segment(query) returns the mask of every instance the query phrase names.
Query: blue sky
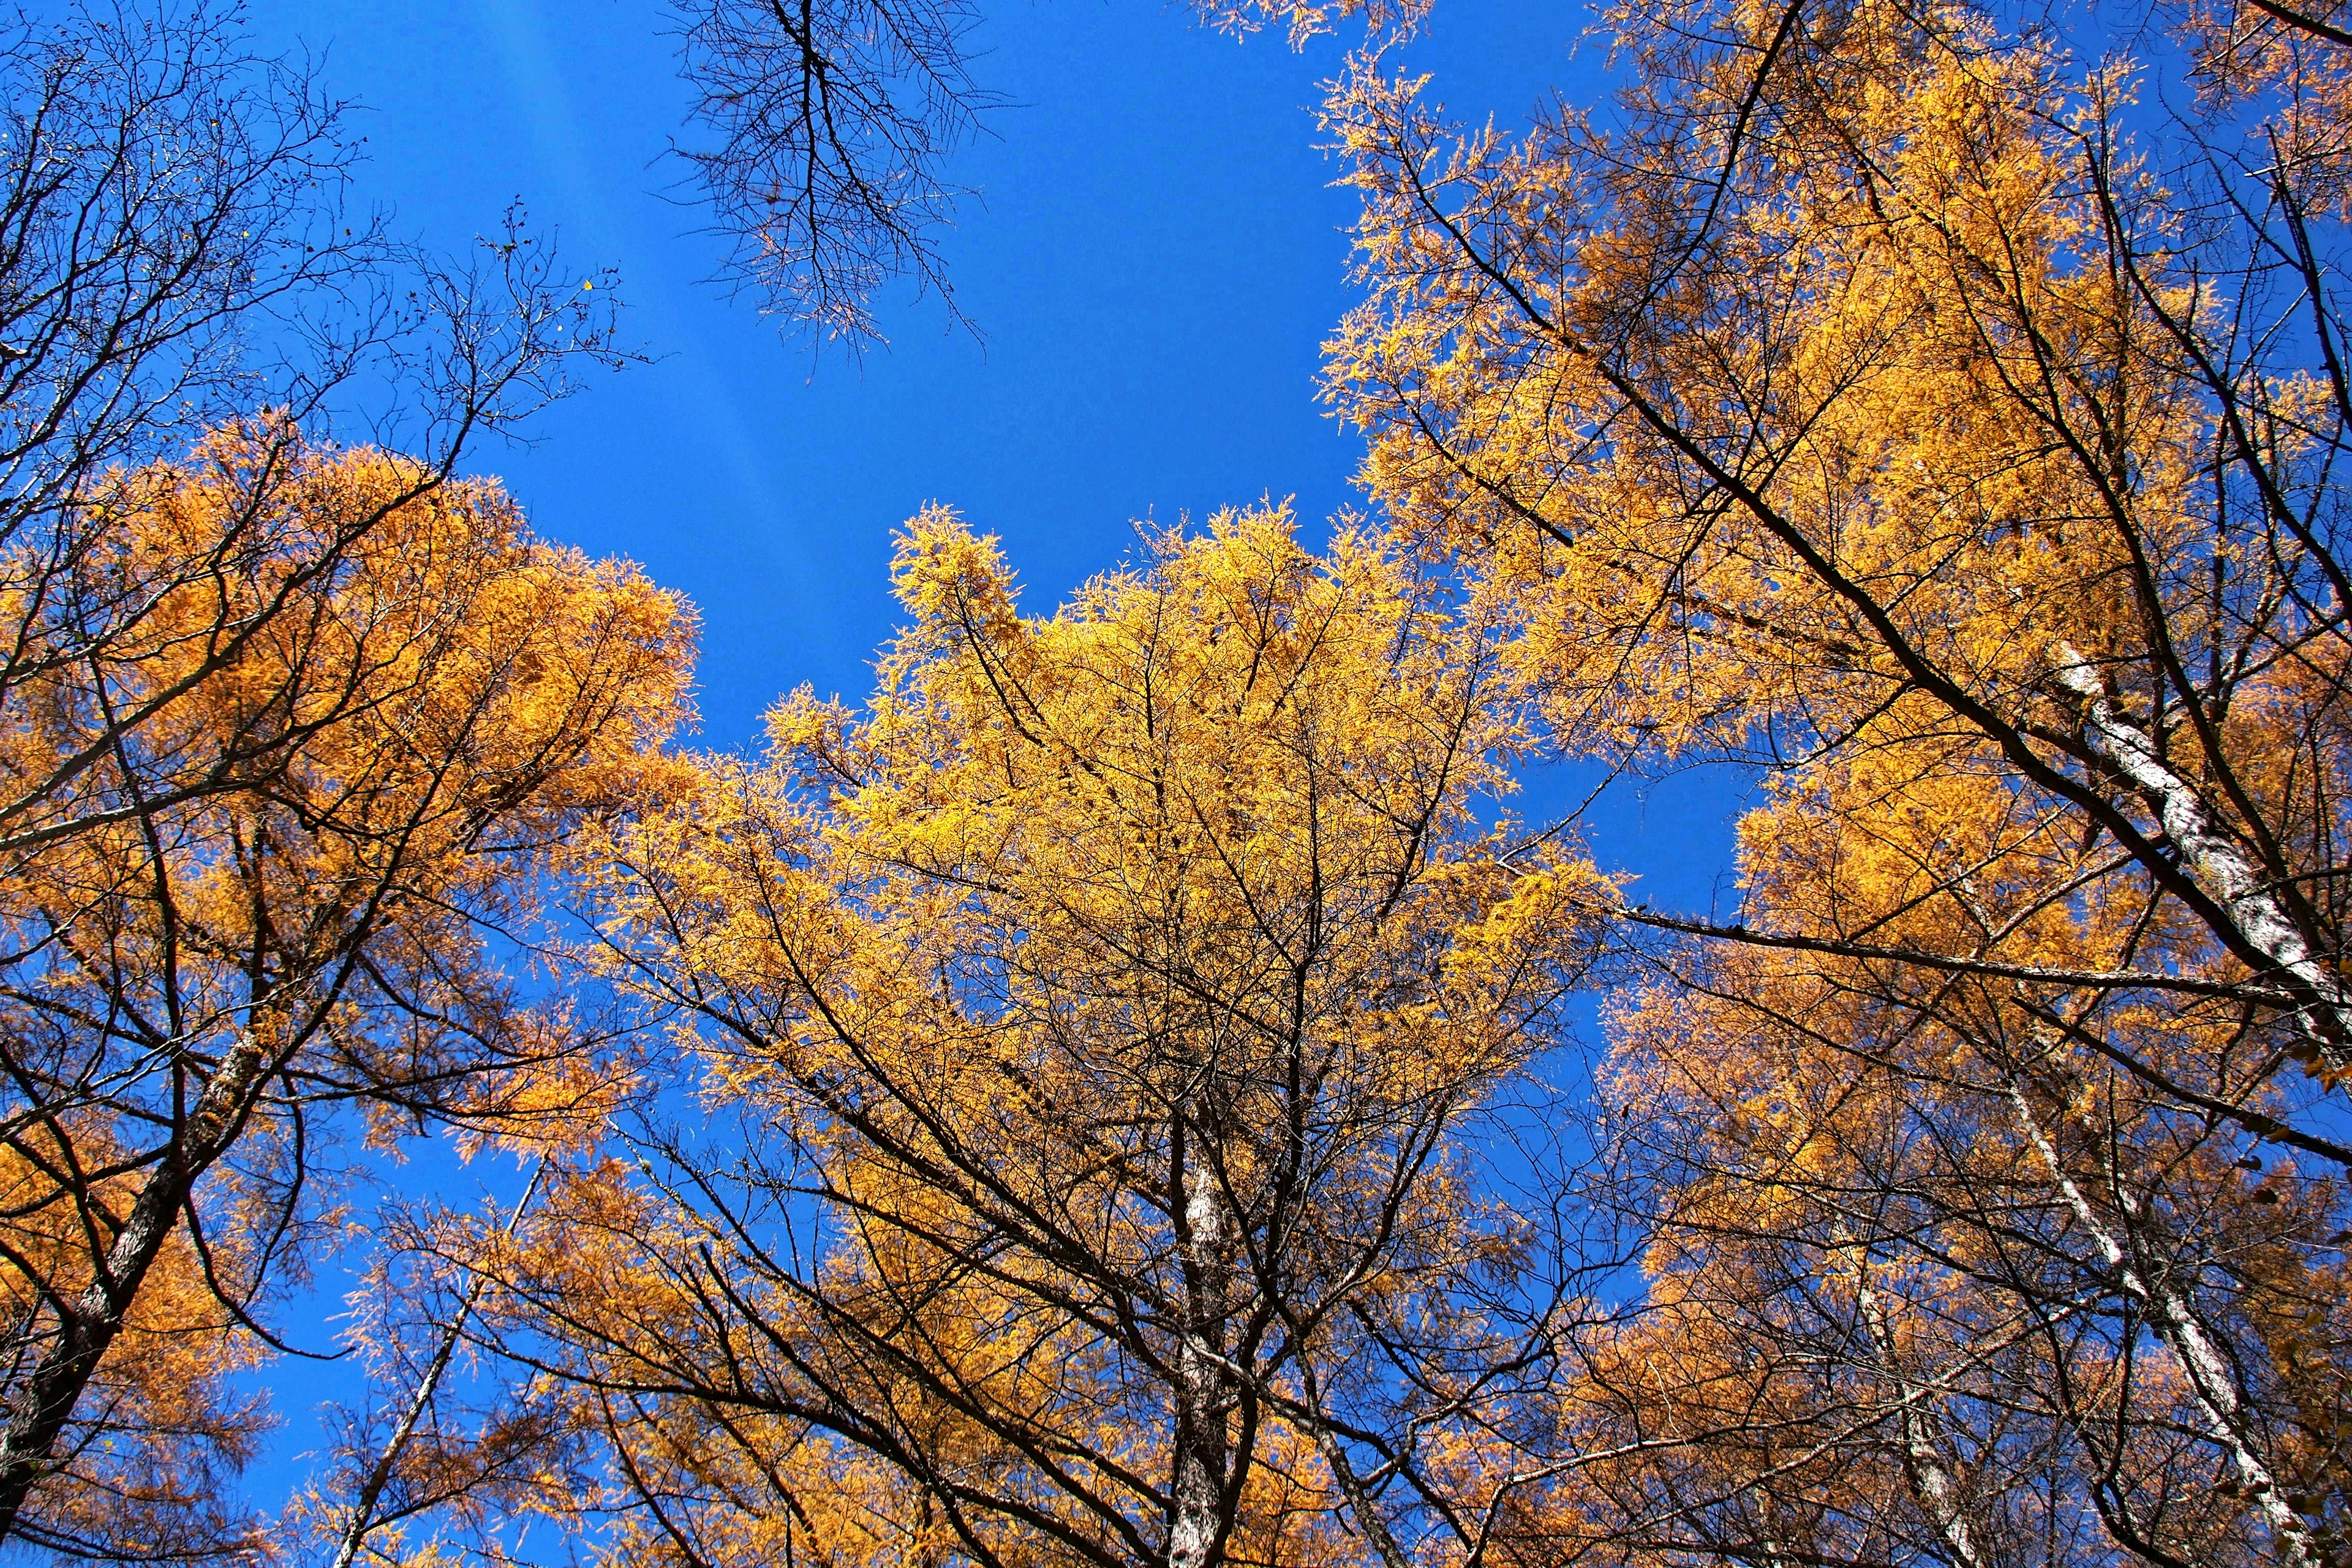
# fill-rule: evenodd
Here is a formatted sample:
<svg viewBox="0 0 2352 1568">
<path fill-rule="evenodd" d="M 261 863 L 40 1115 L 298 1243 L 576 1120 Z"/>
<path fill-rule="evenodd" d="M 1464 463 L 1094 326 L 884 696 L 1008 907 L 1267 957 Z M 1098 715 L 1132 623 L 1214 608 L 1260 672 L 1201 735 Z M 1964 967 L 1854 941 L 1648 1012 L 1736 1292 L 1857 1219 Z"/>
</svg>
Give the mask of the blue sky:
<svg viewBox="0 0 2352 1568">
<path fill-rule="evenodd" d="M 481 447 L 477 466 L 503 476 L 545 535 L 638 561 L 701 609 L 703 744 L 745 744 L 767 704 L 803 681 L 856 700 L 893 619 L 886 576 L 891 531 L 927 501 L 945 501 L 1003 540 L 1038 611 L 1129 549 L 1135 520 L 1199 518 L 1222 506 L 1293 496 L 1309 531 L 1358 497 L 1349 484 L 1360 445 L 1315 401 L 1318 346 L 1347 305 L 1350 197 L 1318 143 L 1315 110 L 1344 56 L 1339 37 L 1293 52 L 1277 35 L 1236 40 L 1195 25 L 1189 8 L 1139 0 L 995 0 L 983 5 L 975 76 L 1009 102 L 950 173 L 978 193 L 944 244 L 961 304 L 982 337 L 953 330 L 940 302 L 901 290 L 883 301 L 889 344 L 856 363 L 785 345 L 754 309 L 708 282 L 722 254 L 663 153 L 689 107 L 662 0 L 249 0 L 261 48 L 310 50 L 332 92 L 357 100 L 371 156 L 357 195 L 391 210 L 397 233 L 461 249 L 520 197 L 582 268 L 612 265 L 623 273 L 627 332 L 655 361 L 606 377 L 539 420 L 530 447 Z M 1602 50 L 1580 43 L 1591 12 L 1561 0 L 1441 0 L 1425 31 L 1391 63 L 1433 76 L 1433 93 L 1460 117 L 1514 125 L 1552 92 L 1589 103 L 1604 89 Z M 1720 782 L 1686 780 L 1613 796 L 1591 819 L 1603 861 L 1643 869 L 1650 897 L 1703 906 L 1717 895 L 1727 841 Z M 1582 797 L 1580 779 L 1530 778 L 1530 814 Z"/>
<path fill-rule="evenodd" d="M 395 210 L 394 228 L 445 247 L 462 247 L 518 195 L 576 261 L 620 268 L 631 333 L 659 360 L 608 379 L 541 421 L 533 450 L 481 449 L 478 463 L 505 476 L 543 533 L 636 560 L 702 607 L 707 740 L 734 743 L 771 699 L 802 680 L 855 695 L 890 619 L 884 579 L 889 531 L 926 500 L 946 500 L 1004 540 L 1042 609 L 1132 542 L 1131 522 L 1290 494 L 1311 521 L 1346 502 L 1356 443 L 1313 403 L 1318 344 L 1344 306 L 1349 200 L 1317 147 L 1313 109 L 1341 55 L 1334 39 L 1296 55 L 1274 36 L 1237 42 L 1194 26 L 1187 12 L 1123 0 L 1013 0 L 992 7 L 976 39 L 982 81 L 1012 100 L 951 173 L 980 194 L 946 245 L 960 301 L 985 338 L 953 332 L 937 300 L 886 299 L 889 347 L 856 364 L 785 347 L 757 312 L 703 282 L 720 256 L 660 154 L 688 105 L 659 0 L 484 0 L 422 5 L 399 0 L 256 0 L 261 43 L 321 53 L 329 89 L 361 100 L 372 158 L 360 194 Z M 1573 6 L 1448 0 L 1415 57 L 1463 101 L 1517 116 L 1549 85 L 1568 81 L 1580 13 Z"/>
<path fill-rule="evenodd" d="M 546 536 L 637 560 L 701 609 L 703 743 L 745 744 L 768 702 L 802 681 L 856 700 L 893 621 L 886 578 L 890 531 L 926 501 L 947 501 L 1003 539 L 1040 611 L 1123 554 L 1137 519 L 1199 518 L 1222 506 L 1292 496 L 1310 530 L 1347 503 L 1359 444 L 1314 402 L 1318 344 L 1345 307 L 1350 199 L 1317 145 L 1314 108 L 1342 55 L 1332 39 L 1296 55 L 1272 36 L 1239 43 L 1195 26 L 1185 10 L 1126 0 L 1002 0 L 987 8 L 976 75 L 1012 101 L 950 173 L 980 193 L 944 247 L 961 305 L 984 337 L 952 331 L 939 301 L 891 296 L 881 315 L 892 343 L 856 363 L 785 346 L 756 311 L 705 282 L 721 256 L 661 154 L 688 105 L 660 0 L 251 0 L 257 46 L 320 56 L 329 90 L 359 100 L 371 158 L 358 196 L 393 210 L 394 230 L 446 249 L 465 247 L 519 196 L 581 268 L 619 268 L 629 333 L 656 361 L 604 377 L 540 421 L 530 447 L 481 447 L 476 467 L 502 475 Z M 1513 123 L 1549 90 L 1590 99 L 1603 62 L 1575 46 L 1587 13 L 1542 0 L 1442 0 L 1428 35 L 1403 56 L 1456 110 Z M 1704 908 L 1718 889 L 1727 840 L 1722 784 L 1704 779 L 1613 795 L 1592 821 L 1603 861 L 1642 868 L 1648 896 Z M 317 1436 L 309 1412 L 345 1372 L 283 1362 L 270 1374 L 288 1428 L 249 1481 L 256 1502 L 272 1508 Z M 1528 808 L 1573 803 L 1582 781 L 1557 773 L 1532 780 Z M 322 1347 L 333 1324 L 299 1310 L 295 1338 Z M 320 1314 L 344 1288 L 330 1268 L 318 1281 Z"/>
</svg>

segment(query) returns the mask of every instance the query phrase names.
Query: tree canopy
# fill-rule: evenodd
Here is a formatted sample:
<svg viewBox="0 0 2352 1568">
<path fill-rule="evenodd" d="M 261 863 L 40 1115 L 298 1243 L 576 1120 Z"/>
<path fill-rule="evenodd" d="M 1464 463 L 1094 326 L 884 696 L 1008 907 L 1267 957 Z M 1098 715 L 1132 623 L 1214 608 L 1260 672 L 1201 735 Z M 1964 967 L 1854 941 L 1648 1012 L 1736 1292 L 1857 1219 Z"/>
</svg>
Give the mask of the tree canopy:
<svg viewBox="0 0 2352 1568">
<path fill-rule="evenodd" d="M 97 1560 L 1334 1568 L 2062 1568 L 2352 1563 L 2352 995 L 2347 995 L 2352 586 L 2340 542 L 2352 389 L 2339 281 L 2352 204 L 2352 35 L 2337 7 L 2232 0 L 2117 14 L 1887 0 L 1678 1 L 1603 13 L 1615 98 L 1465 129 L 1384 48 L 1428 19 L 1419 5 L 1205 7 L 1220 26 L 1360 30 L 1322 112 L 1360 212 L 1355 306 L 1324 346 L 1323 395 L 1363 441 L 1366 510 L 1314 533 L 1274 503 L 1156 529 L 1053 609 L 1026 605 L 1002 543 L 935 504 L 896 535 L 897 630 L 857 705 L 801 689 L 772 708 L 759 753 L 687 749 L 694 612 L 636 569 L 546 543 L 464 454 L 618 354 L 606 316 L 513 230 L 473 269 L 334 228 L 349 143 L 307 76 L 239 56 L 203 9 L 127 32 L 89 13 L 13 47 L 0 244 L 0 1541 Z M 747 287 L 820 336 L 870 337 L 874 288 L 907 271 L 938 288 L 949 154 L 982 109 L 956 5 L 751 5 L 689 7 L 685 58 L 715 143 L 688 150 Z M 1732 912 L 1660 909 L 1594 857 L 1578 813 L 1523 817 L 1530 771 L 1568 762 L 1608 778 L 1705 766 L 1743 784 Z M 349 1339 L 375 1380 L 280 1518 L 236 1497 L 270 1417 L 255 1378 L 293 1358 L 279 1310 L 314 1268 L 364 1254 Z M 367 1172 L 434 1143 L 524 1158 L 520 1194 L 480 1211 L 417 1189 L 359 1218 Z M 380 437 L 335 440 L 370 395 Z M 414 309 L 363 308 L 406 271 Z"/>
</svg>

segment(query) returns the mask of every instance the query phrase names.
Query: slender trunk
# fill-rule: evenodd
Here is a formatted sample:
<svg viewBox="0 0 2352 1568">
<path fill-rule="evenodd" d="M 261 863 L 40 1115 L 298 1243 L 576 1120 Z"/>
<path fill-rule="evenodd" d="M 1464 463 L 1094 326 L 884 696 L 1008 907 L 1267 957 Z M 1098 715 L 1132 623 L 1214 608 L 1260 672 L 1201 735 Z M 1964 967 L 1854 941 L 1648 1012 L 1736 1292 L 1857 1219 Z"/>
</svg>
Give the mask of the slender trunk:
<svg viewBox="0 0 2352 1568">
<path fill-rule="evenodd" d="M 206 1086 L 174 1143 L 147 1177 L 121 1231 L 98 1263 L 92 1281 L 60 1312 L 56 1338 L 7 1405 L 5 1429 L 0 1429 L 0 1542 L 13 1536 L 23 1504 L 47 1468 L 50 1454 L 94 1373 L 123 1325 L 146 1274 L 167 1243 L 195 1182 L 232 1142 L 266 1073 L 268 1058 L 249 1031 L 241 1037 Z"/>
<path fill-rule="evenodd" d="M 2150 736 L 2107 692 L 2097 674 L 2072 647 L 2061 644 L 2059 682 L 2082 701 L 2087 728 L 2095 748 L 2151 805 L 2167 836 L 2190 868 L 2217 893 L 2246 942 L 2268 958 L 2290 990 L 2305 998 L 2295 1016 L 2312 1057 L 2331 1079 L 2352 1072 L 2352 1013 L 2338 980 L 2316 955 L 2264 872 L 2210 808 L 2200 794 L 2165 761 Z"/>
<path fill-rule="evenodd" d="M 1318 1422 L 1315 1434 L 1318 1446 L 1349 1507 L 1350 1513 L 1383 1568 L 1413 1568 L 1412 1563 L 1381 1514 L 1376 1501 L 1366 1492 L 1343 1446 L 1328 1426 Z"/>
<path fill-rule="evenodd" d="M 1866 1254 L 1857 1263 L 1859 1312 L 1883 1373 L 1894 1388 L 1898 1403 L 1906 1473 L 1915 1499 L 1938 1532 L 1956 1568 L 1982 1568 L 1982 1559 L 1963 1509 L 1958 1488 L 1945 1462 L 1919 1392 L 1901 1369 L 1896 1342 L 1882 1296 L 1870 1282 Z"/>
<path fill-rule="evenodd" d="M 1378 1502 L 1367 1491 L 1356 1472 L 1345 1445 L 1323 1413 L 1322 1392 L 1311 1359 L 1302 1358 L 1299 1366 L 1305 1407 L 1298 1419 L 1307 1426 L 1352 1515 L 1383 1568 L 1413 1568 L 1410 1559 L 1401 1547 L 1380 1511 Z"/>
<path fill-rule="evenodd" d="M 2150 1277 L 2137 1267 L 2122 1242 L 2101 1219 L 2061 1162 L 2055 1144 L 2031 1109 L 2021 1089 L 2012 1081 L 2009 1095 L 2028 1137 L 2051 1173 L 2072 1214 L 2087 1233 L 2126 1294 L 2140 1303 L 2158 1341 L 2169 1353 L 2188 1384 L 2210 1440 L 2227 1453 L 2266 1523 L 2288 1568 L 2315 1568 L 2324 1561 L 2305 1521 L 2288 1505 L 2248 1426 L 2228 1361 L 2208 1335 L 2191 1302 L 2160 1276 Z M 2130 1199 L 2118 1195 L 2126 1226 L 2139 1218 Z"/>
<path fill-rule="evenodd" d="M 1182 1226 L 1178 1238 L 1184 1282 L 1183 1336 L 1179 1348 L 1174 1405 L 1174 1450 L 1167 1568 L 1212 1568 L 1222 1560 L 1223 1497 L 1228 1469 L 1228 1383 L 1223 1331 L 1229 1289 L 1231 1238 L 1227 1233 L 1226 1205 L 1214 1175 L 1203 1159 L 1182 1159 L 1187 1151 L 1180 1135 Z"/>
<path fill-rule="evenodd" d="M 331 1568 L 351 1568 L 369 1536 L 380 1524 L 375 1510 L 401 1457 L 427 1410 L 463 1336 L 464 1329 L 487 1289 L 488 1277 L 478 1273 L 469 1282 L 407 1406 L 360 1487 Z M 542 1158 L 501 1232 L 511 1237 L 536 1192 L 546 1168 Z"/>
</svg>

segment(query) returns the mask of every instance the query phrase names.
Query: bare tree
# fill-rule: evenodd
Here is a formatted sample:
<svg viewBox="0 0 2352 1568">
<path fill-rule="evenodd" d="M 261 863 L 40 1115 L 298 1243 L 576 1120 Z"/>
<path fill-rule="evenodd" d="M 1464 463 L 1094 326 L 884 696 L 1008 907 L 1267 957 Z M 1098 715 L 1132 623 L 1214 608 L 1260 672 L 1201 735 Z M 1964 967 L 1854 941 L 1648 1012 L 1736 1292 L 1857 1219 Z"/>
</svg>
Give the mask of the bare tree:
<svg viewBox="0 0 2352 1568">
<path fill-rule="evenodd" d="M 946 178 L 945 163 L 999 100 L 971 79 L 965 41 L 979 15 L 966 0 L 696 0 L 682 11 L 685 71 L 701 96 L 695 118 L 708 137 L 677 147 L 711 206 L 716 229 L 730 246 L 725 274 L 792 333 L 856 345 L 879 336 L 872 308 L 877 291 L 901 276 L 936 292 L 961 321 L 937 244 L 962 193 Z"/>
<path fill-rule="evenodd" d="M 1005 100 L 973 76 L 970 37 L 983 14 L 971 0 L 677 0 L 684 74 L 699 96 L 690 133 L 674 147 L 711 212 L 713 230 L 730 247 L 720 276 L 777 319 L 784 336 L 857 349 L 883 337 L 874 312 L 878 291 L 901 279 L 940 297 L 954 322 L 965 325 L 940 246 L 961 201 L 971 194 L 950 175 L 952 156 L 973 140 Z M 1373 33 L 1412 25 L 1426 7 L 1420 0 L 1195 0 L 1192 7 L 1204 23 L 1235 35 L 1278 25 L 1296 46 L 1330 27 L 1335 16 L 1360 16 Z"/>
</svg>

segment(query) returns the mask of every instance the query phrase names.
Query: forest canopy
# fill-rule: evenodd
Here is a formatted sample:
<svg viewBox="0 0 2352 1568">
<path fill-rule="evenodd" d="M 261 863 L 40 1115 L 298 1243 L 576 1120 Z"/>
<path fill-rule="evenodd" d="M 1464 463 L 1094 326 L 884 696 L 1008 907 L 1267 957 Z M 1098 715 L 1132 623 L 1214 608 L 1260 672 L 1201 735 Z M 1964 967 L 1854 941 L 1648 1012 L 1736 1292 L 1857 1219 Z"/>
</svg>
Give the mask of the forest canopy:
<svg viewBox="0 0 2352 1568">
<path fill-rule="evenodd" d="M 893 535 L 894 632 L 858 701 L 793 691 L 747 752 L 692 745 L 696 612 L 637 568 L 545 541 L 474 454 L 625 351 L 607 274 L 581 279 L 515 217 L 471 258 L 439 258 L 345 217 L 356 142 L 314 75 L 243 51 L 232 9 L 87 9 L 16 28 L 0 66 L 0 1542 L 104 1562 L 1461 1568 L 2352 1564 L 2351 576 L 2341 543 L 2352 387 L 2340 279 L 2352 204 L 2352 12 L 2256 0 L 2101 12 L 1885 0 L 1675 1 L 1596 15 L 1611 96 L 1466 125 L 1390 52 L 1426 7 L 1205 7 L 1209 25 L 1346 42 L 1321 121 L 1355 204 L 1353 305 L 1322 346 L 1321 396 L 1361 446 L 1362 510 L 1321 524 L 1270 502 L 1135 533 L 1058 606 L 1025 600 L 1006 544 L 935 504 Z M 859 342 L 891 279 L 943 289 L 951 157 L 988 103 L 960 5 L 711 3 L 680 14 L 702 142 L 682 143 L 737 279 L 797 331 Z M 1660 907 L 1528 783 L 1566 766 L 1605 781 L 1710 769 L 1741 787 L 1731 912 Z M 341 1339 L 364 1373 L 290 1499 L 248 1499 L 302 1291 L 340 1268 L 358 1278 Z M 398 1171 L 437 1157 L 527 1172 L 488 1208 Z"/>
</svg>

